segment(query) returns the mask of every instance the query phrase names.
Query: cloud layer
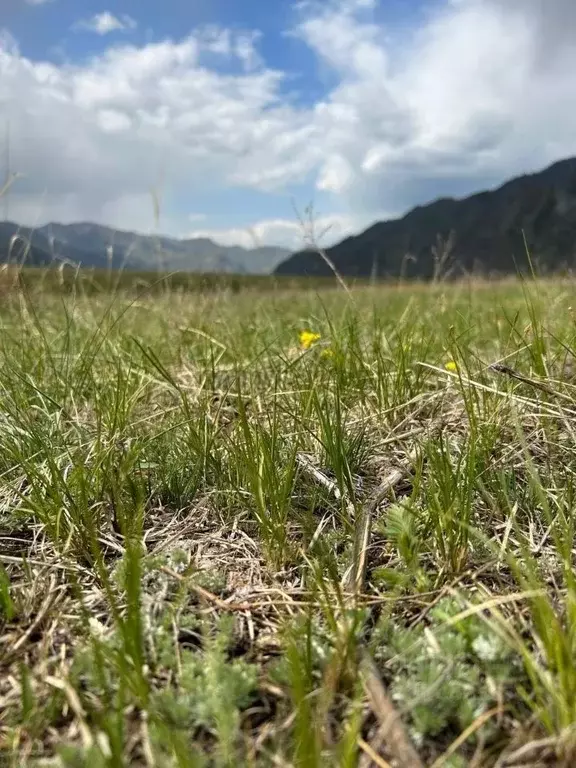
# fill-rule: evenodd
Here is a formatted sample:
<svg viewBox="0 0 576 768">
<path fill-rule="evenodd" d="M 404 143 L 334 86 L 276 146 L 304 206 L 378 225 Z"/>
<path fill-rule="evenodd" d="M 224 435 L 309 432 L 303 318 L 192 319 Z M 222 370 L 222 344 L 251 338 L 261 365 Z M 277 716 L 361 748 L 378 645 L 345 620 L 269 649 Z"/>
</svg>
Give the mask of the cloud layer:
<svg viewBox="0 0 576 768">
<path fill-rule="evenodd" d="M 247 227 L 238 227 L 226 229 L 193 229 L 188 232 L 188 237 L 206 237 L 225 245 L 240 245 L 246 248 L 252 248 L 272 244 L 278 244 L 295 251 L 312 244 L 326 246 L 355 232 L 360 227 L 368 226 L 373 221 L 361 215 L 322 215 L 312 218 L 304 211 L 295 215 L 293 219 L 280 218 L 257 221 Z"/>
<path fill-rule="evenodd" d="M 179 40 L 109 47 L 86 63 L 55 65 L 23 58 L 8 35 L 0 36 L 0 110 L 9 115 L 13 137 L 13 167 L 24 173 L 10 200 L 12 215 L 23 221 L 93 219 L 145 230 L 150 219 L 150 190 L 163 181 L 183 199 L 194 190 L 240 189 L 282 193 L 303 184 L 322 201 L 322 209 L 342 235 L 382 214 L 400 212 L 412 205 L 445 194 L 463 194 L 576 152 L 576 78 L 576 6 L 569 0 L 545 4 L 538 0 L 448 0 L 429 11 L 408 33 L 383 24 L 377 0 L 344 0 L 300 5 L 290 31 L 313 52 L 321 70 L 330 74 L 331 87 L 318 102 L 303 105 L 290 96 L 291 73 L 272 70 L 259 56 L 259 31 L 241 33 L 215 27 L 199 30 Z M 287 196 L 278 217 L 263 221 L 255 210 L 250 220 L 262 241 L 293 244 L 296 223 Z M 168 227 L 177 234 L 189 234 L 191 221 L 182 206 L 168 218 Z M 245 230 L 236 226 L 220 233 L 220 240 L 247 243 Z M 118 29 L 129 22 L 109 14 L 96 31 Z"/>
<path fill-rule="evenodd" d="M 113 32 L 134 30 L 138 24 L 133 18 L 126 14 L 122 14 L 121 16 L 117 16 L 108 11 L 104 11 L 96 14 L 89 19 L 81 20 L 74 25 L 74 29 L 79 31 L 84 30 L 93 32 L 99 35 L 105 35 Z"/>
</svg>

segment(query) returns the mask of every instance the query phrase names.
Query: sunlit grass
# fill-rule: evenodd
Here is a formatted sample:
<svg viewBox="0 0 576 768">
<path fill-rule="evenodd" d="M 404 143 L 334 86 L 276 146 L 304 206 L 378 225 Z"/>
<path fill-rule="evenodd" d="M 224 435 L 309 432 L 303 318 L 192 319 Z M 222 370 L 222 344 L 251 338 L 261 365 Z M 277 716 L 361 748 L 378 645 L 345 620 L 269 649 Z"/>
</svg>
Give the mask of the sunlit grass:
<svg viewBox="0 0 576 768">
<path fill-rule="evenodd" d="M 552 754 L 559 765 L 576 760 L 571 733 L 576 721 L 576 586 L 573 571 L 576 409 L 575 326 L 572 281 L 516 282 L 337 288 L 196 291 L 142 286 L 138 291 L 90 287 L 81 281 L 60 286 L 36 278 L 8 286 L 0 310 L 0 464 L 2 500 L 0 530 L 0 747 L 8 765 L 22 766 L 53 758 L 66 766 L 334 765 L 409 764 L 406 754 L 415 749 L 423 765 L 496 765 L 503 755 L 525 747 L 533 762 Z M 400 735 L 385 719 L 391 707 Z"/>
</svg>

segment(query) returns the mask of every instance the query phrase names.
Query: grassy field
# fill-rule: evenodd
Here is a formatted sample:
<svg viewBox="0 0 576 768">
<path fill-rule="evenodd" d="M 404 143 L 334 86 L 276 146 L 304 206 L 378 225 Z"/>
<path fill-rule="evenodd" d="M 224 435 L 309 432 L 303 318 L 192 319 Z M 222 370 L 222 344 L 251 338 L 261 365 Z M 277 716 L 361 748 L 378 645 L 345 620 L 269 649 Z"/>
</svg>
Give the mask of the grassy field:
<svg viewBox="0 0 576 768">
<path fill-rule="evenodd" d="M 10 766 L 321 766 L 528 766 L 576 764 L 576 582 L 573 567 L 576 450 L 575 283 L 568 281 L 481 283 L 355 289 L 185 292 L 169 288 L 132 297 L 117 291 L 49 290 L 38 281 L 5 287 L 0 312 L 0 764 Z"/>
<path fill-rule="evenodd" d="M 208 273 L 176 272 L 167 274 L 153 271 L 142 272 L 133 270 L 117 271 L 92 268 L 79 268 L 68 265 L 57 265 L 49 267 L 24 267 L 13 264 L 2 264 L 0 268 L 0 296 L 11 292 L 18 286 L 23 284 L 29 292 L 56 292 L 61 294 L 80 293 L 84 296 L 119 294 L 136 296 L 142 294 L 153 296 L 180 293 L 236 293 L 247 290 L 264 292 L 284 290 L 332 288 L 336 282 L 333 278 L 319 277 L 313 278 L 267 275 L 237 275 L 224 273 L 212 274 Z M 368 280 L 357 280 L 357 284 L 368 284 Z"/>
</svg>

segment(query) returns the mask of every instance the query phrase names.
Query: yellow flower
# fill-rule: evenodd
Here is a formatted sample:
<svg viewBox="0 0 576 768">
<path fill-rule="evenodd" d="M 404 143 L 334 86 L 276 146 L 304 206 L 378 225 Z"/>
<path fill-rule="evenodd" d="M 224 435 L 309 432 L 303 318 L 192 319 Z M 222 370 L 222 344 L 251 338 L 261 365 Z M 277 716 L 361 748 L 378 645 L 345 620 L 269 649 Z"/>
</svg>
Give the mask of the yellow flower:
<svg viewBox="0 0 576 768">
<path fill-rule="evenodd" d="M 299 339 L 301 347 L 306 350 L 310 348 L 313 344 L 321 338 L 320 334 L 312 332 L 308 330 L 303 330 L 299 332 Z"/>
<path fill-rule="evenodd" d="M 322 357 L 329 358 L 333 358 L 334 356 L 334 350 L 330 347 L 326 347 L 322 352 Z"/>
<path fill-rule="evenodd" d="M 445 365 L 445 369 L 450 372 L 456 372 L 458 371 L 458 367 L 456 362 L 452 360 L 449 360 Z"/>
</svg>

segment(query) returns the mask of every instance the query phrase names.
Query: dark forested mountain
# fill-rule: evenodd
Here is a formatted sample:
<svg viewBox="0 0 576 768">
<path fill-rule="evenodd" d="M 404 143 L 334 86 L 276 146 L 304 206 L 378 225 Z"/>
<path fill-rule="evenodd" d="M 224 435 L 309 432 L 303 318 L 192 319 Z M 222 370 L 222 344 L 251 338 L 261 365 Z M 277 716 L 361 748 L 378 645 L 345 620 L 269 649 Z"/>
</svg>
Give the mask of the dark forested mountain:
<svg viewBox="0 0 576 768">
<path fill-rule="evenodd" d="M 349 238 L 326 250 L 327 255 L 341 274 L 352 276 L 399 276 L 429 278 L 439 271 L 455 274 L 472 271 L 480 274 L 512 273 L 529 268 L 526 246 L 539 271 L 551 271 L 576 264 L 576 157 L 557 163 L 538 173 L 515 178 L 496 189 L 479 193 L 460 200 L 446 198 L 415 208 L 399 219 L 376 223 L 361 234 Z M 277 274 L 302 275 L 330 275 L 332 270 L 317 253 L 307 250 L 292 255 L 275 269 Z"/>
<path fill-rule="evenodd" d="M 220 272 L 254 274 L 271 272 L 278 263 L 289 254 L 288 250 L 277 247 L 263 247 L 248 249 L 237 246 L 223 247 L 206 238 L 184 239 L 139 235 L 132 232 L 120 231 L 90 223 L 82 223 L 65 225 L 52 223 L 34 230 L 9 222 L 0 222 L 0 261 L 21 262 L 31 265 L 67 262 L 92 267 L 107 267 L 146 270 L 177 270 L 195 272 Z"/>
</svg>

